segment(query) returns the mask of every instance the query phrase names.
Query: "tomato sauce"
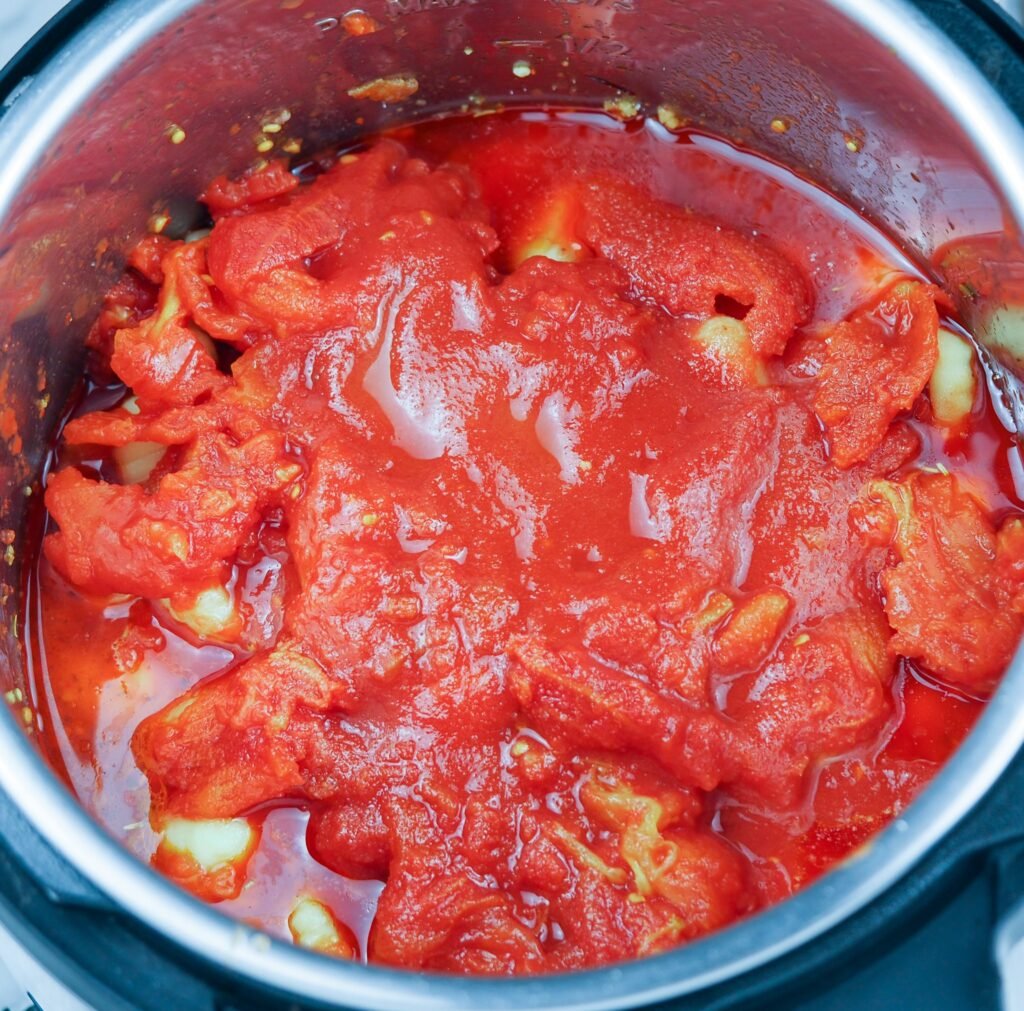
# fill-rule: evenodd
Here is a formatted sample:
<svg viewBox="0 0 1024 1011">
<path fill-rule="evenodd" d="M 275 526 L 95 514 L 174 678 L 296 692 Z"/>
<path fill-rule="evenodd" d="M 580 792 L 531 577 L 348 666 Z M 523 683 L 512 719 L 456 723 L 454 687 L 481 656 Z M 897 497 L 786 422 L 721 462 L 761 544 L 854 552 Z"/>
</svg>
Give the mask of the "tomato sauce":
<svg viewBox="0 0 1024 1011">
<path fill-rule="evenodd" d="M 93 327 L 91 384 L 56 445 L 45 496 L 49 519 L 30 599 L 30 651 L 45 746 L 87 808 L 134 852 L 204 899 L 270 933 L 339 957 L 452 973 L 532 973 L 592 966 L 660 951 L 725 926 L 807 885 L 899 814 L 962 741 L 1009 660 L 1024 625 L 1024 536 L 1015 451 L 988 398 L 985 373 L 937 287 L 878 231 L 820 190 L 776 165 L 713 138 L 589 114 L 536 112 L 431 122 L 297 165 L 274 163 L 207 188 L 212 227 L 181 240 L 143 239 Z"/>
</svg>

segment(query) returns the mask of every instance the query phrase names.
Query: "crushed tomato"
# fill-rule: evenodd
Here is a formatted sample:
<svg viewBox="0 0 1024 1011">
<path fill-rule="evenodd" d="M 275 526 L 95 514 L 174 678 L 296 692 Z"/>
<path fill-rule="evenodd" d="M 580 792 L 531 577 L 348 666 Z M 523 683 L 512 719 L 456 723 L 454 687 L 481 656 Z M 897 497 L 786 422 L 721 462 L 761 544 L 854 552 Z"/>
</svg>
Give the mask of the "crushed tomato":
<svg viewBox="0 0 1024 1011">
<path fill-rule="evenodd" d="M 32 644 L 50 713 L 45 743 L 88 808 L 133 850 L 193 892 L 269 932 L 338 957 L 459 973 L 531 973 L 591 966 L 660 951 L 728 924 L 808 884 L 900 813 L 968 732 L 1024 626 L 1024 526 L 1006 460 L 1010 445 L 987 402 L 980 363 L 951 354 L 964 338 L 935 289 L 880 234 L 813 187 L 717 140 L 582 116 L 532 113 L 426 124 L 295 169 L 280 162 L 207 188 L 213 230 L 184 240 L 144 239 L 101 308 L 91 336 L 95 382 L 62 433 L 45 495 L 50 522 L 39 564 Z M 928 383 L 944 397 L 941 424 L 932 412 Z"/>
</svg>

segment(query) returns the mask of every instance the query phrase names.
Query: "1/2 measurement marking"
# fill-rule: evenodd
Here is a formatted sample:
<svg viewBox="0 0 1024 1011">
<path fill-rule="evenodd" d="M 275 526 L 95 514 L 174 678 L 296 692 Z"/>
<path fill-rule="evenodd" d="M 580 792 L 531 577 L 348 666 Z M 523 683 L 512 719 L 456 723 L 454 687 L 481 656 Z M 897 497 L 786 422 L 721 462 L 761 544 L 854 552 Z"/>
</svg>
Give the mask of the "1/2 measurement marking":
<svg viewBox="0 0 1024 1011">
<path fill-rule="evenodd" d="M 631 48 L 621 41 L 594 36 L 580 37 L 565 34 L 554 38 L 544 39 L 497 39 L 492 44 L 497 49 L 539 49 L 549 46 L 559 47 L 568 55 L 585 57 L 596 56 L 611 59 L 618 59 L 629 56 Z"/>
<path fill-rule="evenodd" d="M 631 48 L 621 41 L 593 36 L 585 38 L 581 38 L 569 35 L 562 35 L 560 40 L 567 54 L 582 56 L 598 56 L 610 59 L 626 57 L 631 53 Z"/>
</svg>

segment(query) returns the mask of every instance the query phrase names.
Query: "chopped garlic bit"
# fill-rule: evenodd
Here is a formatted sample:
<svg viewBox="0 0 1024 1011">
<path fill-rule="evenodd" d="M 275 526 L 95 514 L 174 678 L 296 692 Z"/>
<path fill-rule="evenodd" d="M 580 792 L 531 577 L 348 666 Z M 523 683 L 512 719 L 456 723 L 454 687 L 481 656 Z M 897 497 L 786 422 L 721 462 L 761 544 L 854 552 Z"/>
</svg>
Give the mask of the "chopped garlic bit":
<svg viewBox="0 0 1024 1011">
<path fill-rule="evenodd" d="M 560 823 L 556 823 L 551 830 L 556 843 L 577 863 L 596 872 L 614 884 L 623 884 L 627 878 L 626 872 L 621 868 L 610 866 L 595 852 L 587 846 Z"/>
<path fill-rule="evenodd" d="M 172 724 L 176 723 L 186 711 L 192 707 L 197 700 L 195 695 L 187 695 L 164 714 L 163 719 L 165 723 Z"/>
<path fill-rule="evenodd" d="M 716 591 L 710 597 L 703 608 L 694 618 L 694 623 L 698 629 L 708 629 L 719 621 L 732 611 L 735 603 L 726 594 Z"/>
<path fill-rule="evenodd" d="M 742 604 L 736 611 L 720 636 L 717 643 L 718 663 L 726 670 L 746 669 L 761 663 L 767 658 L 782 628 L 791 607 L 791 601 L 786 593 L 778 589 L 769 589 L 759 593 Z"/>
<path fill-rule="evenodd" d="M 569 263 L 580 261 L 588 255 L 588 251 L 575 237 L 573 223 L 578 213 L 578 198 L 574 191 L 569 190 L 547 197 L 537 210 L 526 217 L 527 225 L 521 239 L 512 239 L 509 257 L 516 268 L 532 257 L 542 257 L 555 261 Z"/>
<path fill-rule="evenodd" d="M 217 352 L 213 340 L 208 334 L 193 323 L 189 323 L 187 327 L 207 354 L 215 361 L 217 361 Z"/>
<path fill-rule="evenodd" d="M 351 946 L 342 935 L 336 920 L 331 912 L 323 903 L 311 898 L 303 897 L 297 903 L 288 918 L 288 925 L 295 942 L 301 946 L 315 951 L 351 954 Z"/>
<path fill-rule="evenodd" d="M 163 844 L 173 850 L 192 858 L 202 870 L 208 872 L 244 858 L 251 849 L 255 841 L 255 831 L 246 819 L 191 820 L 174 818 L 168 821 L 163 828 Z"/>
<path fill-rule="evenodd" d="M 681 129 L 685 124 L 685 120 L 678 108 L 670 104 L 660 104 L 657 108 L 657 117 L 662 126 L 671 131 L 675 131 Z"/>
<path fill-rule="evenodd" d="M 1006 352 L 1020 364 L 1024 364 L 1024 305 L 1008 305 L 998 309 L 992 313 L 982 331 L 984 342 L 989 346 Z"/>
<path fill-rule="evenodd" d="M 768 384 L 768 376 L 764 364 L 752 347 L 746 325 L 742 321 L 729 316 L 719 315 L 707 319 L 695 332 L 695 340 L 722 366 L 723 377 L 741 386 L 762 386 Z"/>
<path fill-rule="evenodd" d="M 604 101 L 603 106 L 605 112 L 623 121 L 635 119 L 639 117 L 642 107 L 641 100 L 635 95 L 624 93 Z"/>
<path fill-rule="evenodd" d="M 291 111 L 286 108 L 280 108 L 268 112 L 264 115 L 262 121 L 264 125 L 263 128 L 266 132 L 276 132 L 289 122 L 292 116 Z M 267 129 L 268 126 L 276 126 L 278 130 Z"/>
<path fill-rule="evenodd" d="M 929 394 L 935 419 L 945 425 L 953 426 L 961 424 L 971 413 L 976 396 L 977 382 L 974 367 L 974 350 L 968 341 L 950 330 L 941 327 L 938 332 L 938 357 L 929 384 Z"/>
<path fill-rule="evenodd" d="M 140 484 L 146 481 L 163 458 L 167 450 L 165 445 L 153 442 L 140 441 L 113 448 L 112 455 L 117 466 L 122 480 L 126 484 Z"/>
<path fill-rule="evenodd" d="M 180 601 L 163 600 L 162 602 L 173 618 L 189 628 L 201 638 L 228 641 L 232 640 L 240 634 L 242 623 L 233 595 L 225 587 L 218 585 L 200 591 L 189 605 L 183 606 Z"/>
</svg>

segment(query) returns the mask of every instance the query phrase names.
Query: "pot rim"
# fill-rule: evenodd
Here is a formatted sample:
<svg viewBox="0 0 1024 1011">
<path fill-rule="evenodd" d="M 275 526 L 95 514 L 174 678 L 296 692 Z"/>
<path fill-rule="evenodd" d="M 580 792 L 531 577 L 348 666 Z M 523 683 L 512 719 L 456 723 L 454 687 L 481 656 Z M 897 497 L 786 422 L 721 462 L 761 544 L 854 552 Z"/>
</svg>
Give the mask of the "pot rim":
<svg viewBox="0 0 1024 1011">
<path fill-rule="evenodd" d="M 194 899 L 127 852 L 90 817 L 38 754 L 5 706 L 0 719 L 0 785 L 43 838 L 69 864 L 122 909 L 195 957 L 260 988 L 269 986 L 311 1000 L 387 1011 L 455 1007 L 518 1008 L 551 1007 L 577 1011 L 633 1007 L 699 991 L 761 966 L 814 939 L 867 905 L 904 875 L 978 803 L 1024 744 L 1024 646 L 1020 647 L 993 699 L 962 746 L 908 810 L 843 864 L 794 897 L 712 935 L 654 957 L 576 973 L 498 980 L 422 974 L 337 961 L 264 936 Z M 92 0 L 95 18 L 71 33 L 38 73 L 19 89 L 17 99 L 0 120 L 0 219 L 50 142 L 82 102 L 98 88 L 122 62 L 162 28 L 203 0 Z M 1024 129 L 995 91 L 956 46 L 904 0 L 822 0 L 842 15 L 894 50 L 946 106 L 984 157 L 1019 228 L 1024 231 Z M 43 31 L 54 37 L 62 32 L 57 21 Z M 75 6 L 77 14 L 89 9 L 88 0 Z"/>
</svg>

